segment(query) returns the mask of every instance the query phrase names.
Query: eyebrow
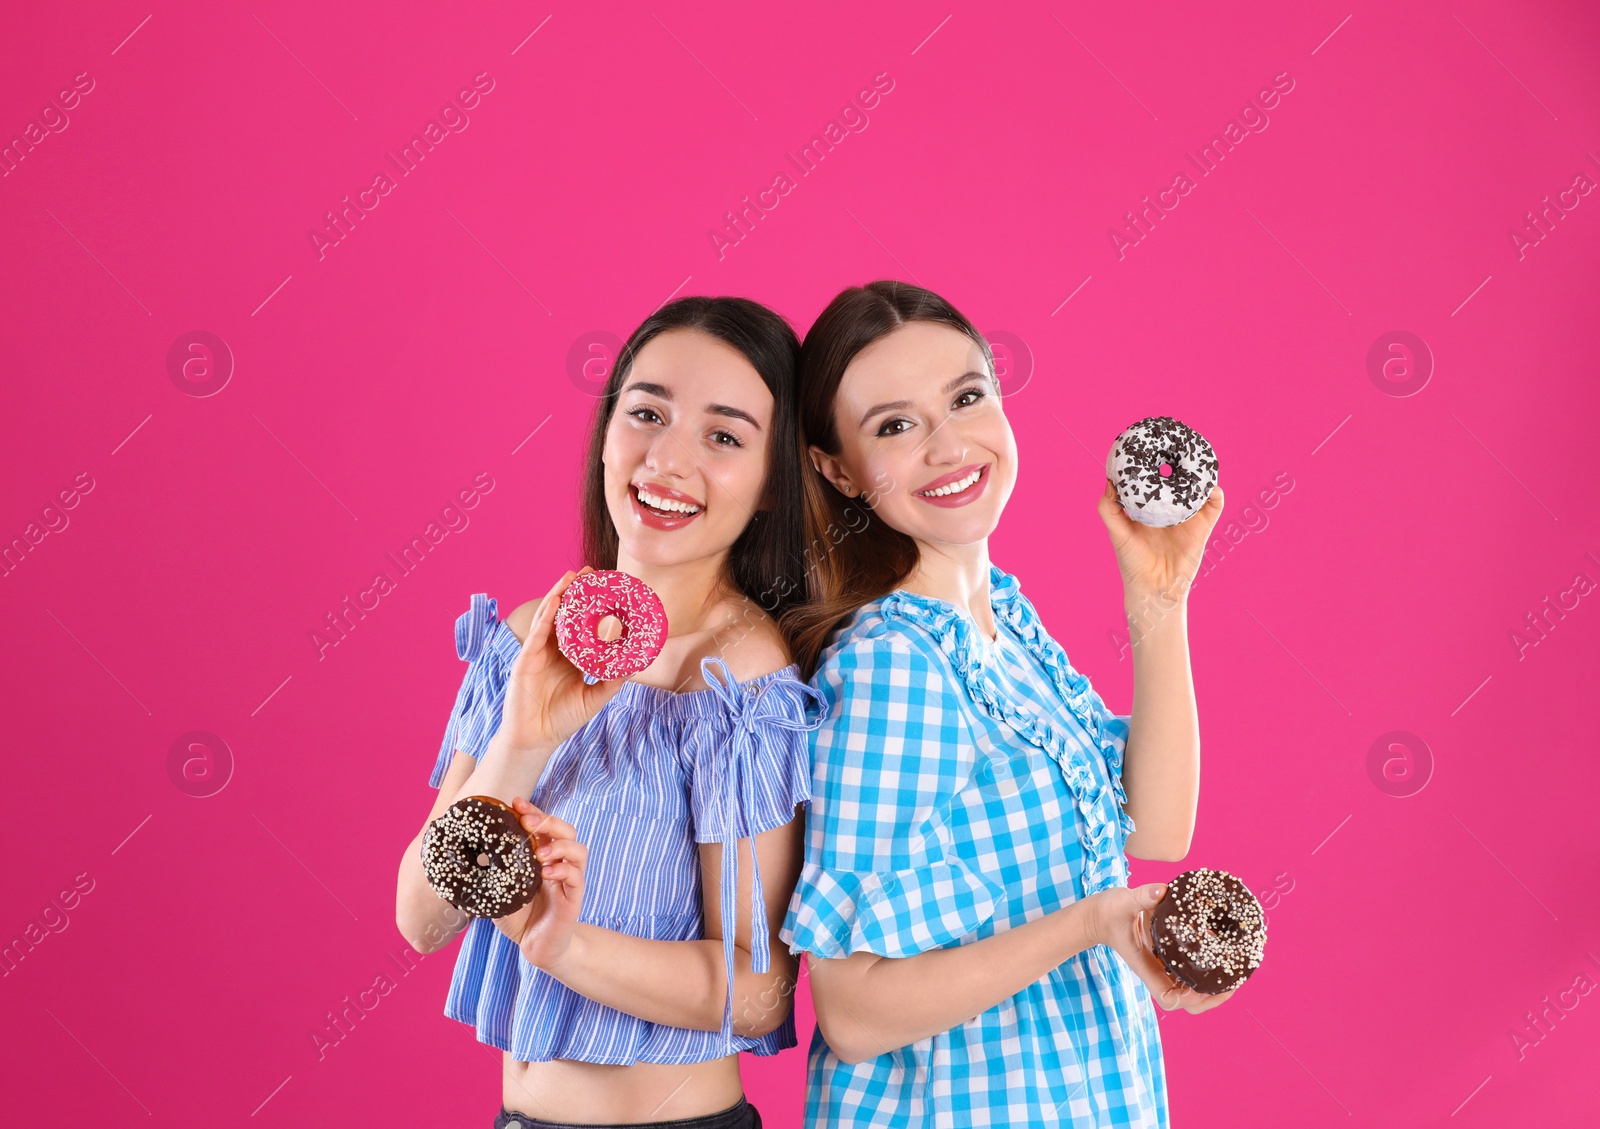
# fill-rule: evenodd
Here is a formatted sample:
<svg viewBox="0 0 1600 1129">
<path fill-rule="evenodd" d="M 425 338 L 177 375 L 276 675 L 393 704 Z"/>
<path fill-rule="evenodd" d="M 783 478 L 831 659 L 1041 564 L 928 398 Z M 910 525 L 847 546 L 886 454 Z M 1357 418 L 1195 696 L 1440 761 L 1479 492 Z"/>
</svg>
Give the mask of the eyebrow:
<svg viewBox="0 0 1600 1129">
<path fill-rule="evenodd" d="M 864 427 L 872 417 L 883 412 L 910 407 L 912 402 L 907 399 L 877 404 L 867 410 L 862 417 L 858 427 Z M 989 379 L 988 374 L 975 371 L 969 371 L 948 382 L 941 391 L 941 394 L 948 394 L 972 378 Z"/>
<path fill-rule="evenodd" d="M 712 403 L 706 406 L 706 411 L 713 414 L 744 420 L 758 431 L 762 430 L 761 425 L 753 416 L 741 409 L 726 404 Z M 665 386 L 651 382 L 637 381 L 627 385 L 622 392 L 637 391 L 654 396 L 669 402 L 673 401 L 672 392 Z"/>
</svg>

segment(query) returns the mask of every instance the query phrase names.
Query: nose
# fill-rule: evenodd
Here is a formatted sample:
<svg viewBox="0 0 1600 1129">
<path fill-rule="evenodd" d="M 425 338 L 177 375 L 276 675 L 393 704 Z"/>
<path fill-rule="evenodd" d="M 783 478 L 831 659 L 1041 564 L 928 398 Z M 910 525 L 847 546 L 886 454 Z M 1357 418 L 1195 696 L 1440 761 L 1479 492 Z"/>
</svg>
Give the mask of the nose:
<svg viewBox="0 0 1600 1129">
<path fill-rule="evenodd" d="M 923 445 L 923 455 L 930 465 L 960 465 L 967 455 L 968 445 L 961 431 L 961 425 L 953 415 L 947 415 L 944 419 L 935 424 Z"/>
<path fill-rule="evenodd" d="M 695 461 L 690 450 L 672 428 L 666 427 L 657 432 L 646 453 L 645 464 L 649 470 L 667 477 L 682 478 L 694 468 Z"/>
</svg>

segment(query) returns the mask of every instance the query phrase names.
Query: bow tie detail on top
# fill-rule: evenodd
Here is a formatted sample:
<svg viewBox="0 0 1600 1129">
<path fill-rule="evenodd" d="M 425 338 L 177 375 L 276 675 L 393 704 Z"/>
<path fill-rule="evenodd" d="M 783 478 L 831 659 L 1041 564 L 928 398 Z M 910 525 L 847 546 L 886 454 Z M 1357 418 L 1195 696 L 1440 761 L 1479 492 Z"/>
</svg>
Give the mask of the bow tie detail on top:
<svg viewBox="0 0 1600 1129">
<path fill-rule="evenodd" d="M 742 799 L 745 813 L 754 812 L 754 774 L 755 734 L 758 723 L 794 731 L 807 731 L 817 729 L 825 718 L 819 716 L 815 721 L 796 721 L 785 714 L 777 699 L 767 695 L 779 680 L 770 679 L 755 687 L 737 682 L 724 660 L 714 656 L 701 660 L 701 671 L 706 683 L 736 716 L 734 731 L 726 751 L 726 778 L 720 781 L 723 816 L 720 904 L 727 986 L 722 1033 L 731 1054 L 735 938 L 738 921 L 735 910 L 739 853 L 738 802 Z M 751 970 L 761 974 L 770 970 L 769 931 L 758 858 L 752 836 Z M 823 696 L 808 684 L 796 681 L 796 685 L 821 705 Z"/>
</svg>

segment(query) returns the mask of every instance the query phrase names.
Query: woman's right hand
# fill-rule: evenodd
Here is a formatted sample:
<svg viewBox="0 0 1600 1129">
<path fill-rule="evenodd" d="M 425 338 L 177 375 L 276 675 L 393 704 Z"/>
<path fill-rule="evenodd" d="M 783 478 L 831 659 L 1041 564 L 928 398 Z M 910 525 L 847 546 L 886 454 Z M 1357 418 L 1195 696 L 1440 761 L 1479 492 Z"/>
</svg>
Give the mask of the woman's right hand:
<svg viewBox="0 0 1600 1129">
<path fill-rule="evenodd" d="M 1115 887 L 1097 892 L 1085 901 L 1091 908 L 1091 935 L 1094 941 L 1111 947 L 1142 980 L 1159 1006 L 1168 1011 L 1181 1007 L 1190 1013 L 1199 1013 L 1224 1003 L 1236 989 L 1213 994 L 1202 993 L 1179 982 L 1170 975 L 1154 952 L 1151 924 L 1154 909 L 1167 892 L 1165 883 L 1150 883 L 1136 887 Z"/>
<path fill-rule="evenodd" d="M 541 864 L 541 886 L 530 903 L 511 914 L 494 920 L 496 927 L 516 944 L 531 965 L 550 972 L 558 968 L 570 950 L 582 904 L 587 847 L 576 838 L 576 829 L 569 823 L 534 806 L 530 801 L 519 797 L 511 802 L 524 830 L 529 834 Z"/>
<path fill-rule="evenodd" d="M 621 689 L 623 679 L 586 684 L 583 673 L 559 651 L 553 625 L 562 595 L 575 578 L 595 570 L 587 566 L 579 572 L 568 571 L 546 595 L 534 616 L 520 652 L 510 670 L 500 729 L 496 736 L 516 752 L 531 751 L 549 753 L 590 720 Z"/>
</svg>

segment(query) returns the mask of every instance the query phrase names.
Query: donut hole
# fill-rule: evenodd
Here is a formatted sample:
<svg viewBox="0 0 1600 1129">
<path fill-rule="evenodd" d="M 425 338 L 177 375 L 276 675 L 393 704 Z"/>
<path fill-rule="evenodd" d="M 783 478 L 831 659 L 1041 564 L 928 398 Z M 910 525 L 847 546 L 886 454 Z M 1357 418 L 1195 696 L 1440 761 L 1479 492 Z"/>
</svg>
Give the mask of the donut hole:
<svg viewBox="0 0 1600 1129">
<path fill-rule="evenodd" d="M 596 637 L 603 642 L 615 642 L 622 638 L 625 633 L 624 626 L 621 620 L 615 615 L 605 615 L 596 625 Z"/>
<path fill-rule="evenodd" d="M 490 855 L 485 852 L 480 852 L 476 857 L 476 865 L 481 868 L 488 868 L 492 862 Z"/>
<path fill-rule="evenodd" d="M 1237 936 L 1240 932 L 1241 928 L 1240 924 L 1225 907 L 1214 907 L 1206 914 L 1205 921 L 1208 930 L 1215 935 L 1231 938 Z"/>
<path fill-rule="evenodd" d="M 1159 474 L 1163 477 L 1170 477 L 1174 469 L 1170 463 L 1163 462 L 1158 469 Z"/>
</svg>

